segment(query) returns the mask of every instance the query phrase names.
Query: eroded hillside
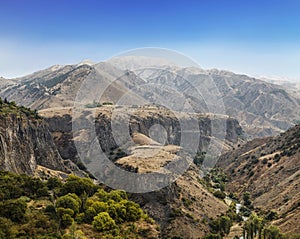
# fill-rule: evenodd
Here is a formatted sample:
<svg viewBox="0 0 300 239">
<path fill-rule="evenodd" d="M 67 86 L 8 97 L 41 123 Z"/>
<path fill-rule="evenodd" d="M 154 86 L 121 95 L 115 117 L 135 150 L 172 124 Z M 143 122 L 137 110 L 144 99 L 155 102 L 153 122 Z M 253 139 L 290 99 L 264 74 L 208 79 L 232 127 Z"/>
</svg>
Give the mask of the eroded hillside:
<svg viewBox="0 0 300 239">
<path fill-rule="evenodd" d="M 279 217 L 274 223 L 280 227 L 285 232 L 296 233 L 300 232 L 299 224 L 300 194 L 300 124 L 274 138 L 257 139 L 249 142 L 233 151 L 223 155 L 219 161 L 218 165 L 223 168 L 231 178 L 228 188 L 231 192 L 238 192 L 240 196 L 244 192 L 250 192 L 254 206 L 264 211 L 274 210 L 278 213 Z"/>
</svg>

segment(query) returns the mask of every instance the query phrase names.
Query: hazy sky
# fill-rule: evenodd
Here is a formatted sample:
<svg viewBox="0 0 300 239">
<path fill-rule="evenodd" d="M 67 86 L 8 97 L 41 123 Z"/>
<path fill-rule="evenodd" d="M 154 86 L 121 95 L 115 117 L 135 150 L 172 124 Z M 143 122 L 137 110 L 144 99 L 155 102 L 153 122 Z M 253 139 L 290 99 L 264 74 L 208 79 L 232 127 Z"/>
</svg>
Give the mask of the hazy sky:
<svg viewBox="0 0 300 239">
<path fill-rule="evenodd" d="M 286 77 L 300 80 L 300 1 L 296 0 L 197 0 L 193 1 L 183 0 L 83 0 L 0 0 L 0 76 L 7 77 L 16 77 L 57 64 L 66 64 L 77 63 L 87 58 L 97 62 L 129 49 L 144 47 L 160 47 L 172 49 L 183 53 L 197 61 L 204 68 L 218 68 L 258 76 Z"/>
</svg>

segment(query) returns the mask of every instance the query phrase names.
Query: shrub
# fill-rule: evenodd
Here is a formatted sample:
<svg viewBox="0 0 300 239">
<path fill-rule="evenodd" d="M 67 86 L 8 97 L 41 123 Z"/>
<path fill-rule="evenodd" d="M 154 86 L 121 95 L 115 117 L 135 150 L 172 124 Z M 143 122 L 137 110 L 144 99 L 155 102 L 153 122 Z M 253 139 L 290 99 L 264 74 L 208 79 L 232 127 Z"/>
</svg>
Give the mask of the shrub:
<svg viewBox="0 0 300 239">
<path fill-rule="evenodd" d="M 68 214 L 63 214 L 61 218 L 61 226 L 62 228 L 66 228 L 74 223 L 74 219 Z"/>
<path fill-rule="evenodd" d="M 142 215 L 142 211 L 140 207 L 137 203 L 130 201 L 125 200 L 121 202 L 126 208 L 126 221 L 136 221 L 140 219 Z"/>
<path fill-rule="evenodd" d="M 0 203 L 0 216 L 5 217 L 13 221 L 14 222 L 20 222 L 24 219 L 27 207 L 27 205 L 23 200 L 19 199 L 17 200 L 9 200 L 2 203 Z"/>
<path fill-rule="evenodd" d="M 0 239 L 11 239 L 15 238 L 15 233 L 12 228 L 13 224 L 10 219 L 0 217 Z"/>
<path fill-rule="evenodd" d="M 250 193 L 249 192 L 245 192 L 243 195 L 243 198 L 244 204 L 246 207 L 250 207 L 252 203 L 250 197 Z"/>
<path fill-rule="evenodd" d="M 79 197 L 75 194 L 70 193 L 66 195 L 58 198 L 56 202 L 56 207 L 59 208 L 72 209 L 76 215 L 78 213 L 81 205 L 81 201 Z"/>
<path fill-rule="evenodd" d="M 113 229 L 116 225 L 115 222 L 110 216 L 107 212 L 102 212 L 95 216 L 93 221 L 92 223 L 93 227 L 95 230 L 100 232 L 109 230 Z"/>
<path fill-rule="evenodd" d="M 85 193 L 89 196 L 91 196 L 96 192 L 97 188 L 97 187 L 93 182 L 91 179 L 85 178 L 81 178 L 74 175 L 70 175 L 72 176 L 69 176 L 66 182 L 63 186 L 61 192 L 62 195 L 64 195 L 68 193 L 73 193 L 79 196 L 80 196 Z"/>
<path fill-rule="evenodd" d="M 279 217 L 277 212 L 271 210 L 265 217 L 266 220 L 271 221 L 277 219 L 279 218 L 277 217 Z"/>
<path fill-rule="evenodd" d="M 225 193 L 219 190 L 218 190 L 214 192 L 213 195 L 218 198 L 223 199 L 225 199 L 226 195 Z"/>
<path fill-rule="evenodd" d="M 88 207 L 85 212 L 84 215 L 84 221 L 87 223 L 92 223 L 92 222 L 94 218 L 97 214 L 95 209 L 92 207 Z"/>
<path fill-rule="evenodd" d="M 47 187 L 51 190 L 55 188 L 59 188 L 62 187 L 62 183 L 58 178 L 52 177 L 48 179 L 47 182 Z"/>
</svg>

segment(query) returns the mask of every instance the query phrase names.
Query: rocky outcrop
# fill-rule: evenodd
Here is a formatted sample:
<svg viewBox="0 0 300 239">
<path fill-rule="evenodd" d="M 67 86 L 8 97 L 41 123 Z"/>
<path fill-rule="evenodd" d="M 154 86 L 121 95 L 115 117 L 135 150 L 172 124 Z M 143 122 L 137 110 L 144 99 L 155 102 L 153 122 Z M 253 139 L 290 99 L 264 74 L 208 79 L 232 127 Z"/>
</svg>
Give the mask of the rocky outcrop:
<svg viewBox="0 0 300 239">
<path fill-rule="evenodd" d="M 24 173 L 34 175 L 36 172 L 38 166 L 42 166 L 49 169 L 57 171 L 70 172 L 70 170 L 65 166 L 61 157 L 54 144 L 52 136 L 49 131 L 47 125 L 43 119 L 39 118 L 28 117 L 24 114 L 7 113 L 9 114 L 0 114 L 0 169 L 11 171 L 17 173 Z"/>
<path fill-rule="evenodd" d="M 187 114 L 182 114 L 182 118 L 178 119 L 175 115 L 164 109 L 159 109 L 143 107 L 139 109 L 135 109 L 135 113 L 130 119 L 128 127 L 130 135 L 136 132 L 149 136 L 152 126 L 159 125 L 166 130 L 166 138 L 164 144 L 180 145 L 181 141 L 181 128 L 180 121 L 183 121 L 187 124 L 197 122 L 200 132 L 198 151 L 206 151 L 208 146 L 212 140 L 216 140 L 216 147 L 224 148 L 224 150 L 230 149 L 239 142 L 243 141 L 244 133 L 237 120 L 224 116 L 213 117 L 201 114 L 195 115 L 191 118 L 187 117 Z M 62 108 L 60 109 L 50 109 L 40 111 L 40 114 L 45 117 L 58 149 L 61 155 L 64 159 L 73 159 L 77 157 L 76 148 L 74 142 L 74 136 L 72 130 L 72 108 Z M 107 155 L 112 155 L 115 149 L 121 147 L 117 143 L 111 127 L 113 107 L 103 107 L 91 110 L 86 110 L 77 120 L 83 124 L 87 123 L 92 113 L 96 115 L 95 122 L 95 128 L 101 148 Z M 220 132 L 222 124 L 225 130 L 224 135 L 218 131 L 219 129 L 214 129 L 216 135 L 212 135 L 212 126 L 220 126 Z M 81 130 L 79 135 L 76 136 L 77 140 L 85 136 L 85 131 Z M 117 118 L 120 122 L 125 119 Z"/>
</svg>

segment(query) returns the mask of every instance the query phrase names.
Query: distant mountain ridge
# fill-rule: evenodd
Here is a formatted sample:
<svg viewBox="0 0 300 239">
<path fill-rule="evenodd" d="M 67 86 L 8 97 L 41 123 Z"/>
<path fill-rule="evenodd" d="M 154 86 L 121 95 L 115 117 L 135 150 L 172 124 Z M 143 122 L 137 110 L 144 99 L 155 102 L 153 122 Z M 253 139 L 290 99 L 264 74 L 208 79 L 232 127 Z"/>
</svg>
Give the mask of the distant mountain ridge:
<svg viewBox="0 0 300 239">
<path fill-rule="evenodd" d="M 179 110 L 183 107 L 182 99 L 187 100 L 196 112 L 208 112 L 206 102 L 200 100 L 185 83 L 192 82 L 196 87 L 208 88 L 211 80 L 217 87 L 219 92 L 217 97 L 223 100 L 225 107 L 225 114 L 238 119 L 244 130 L 252 137 L 275 135 L 282 132 L 300 121 L 300 100 L 281 86 L 276 85 L 243 75 L 235 74 L 231 72 L 215 70 L 205 70 L 192 67 L 184 68 L 177 66 L 169 65 L 165 62 L 150 61 L 150 66 L 157 68 L 150 72 L 143 67 L 146 63 L 145 59 L 139 63 L 138 58 L 128 71 L 129 64 L 126 58 L 95 64 L 89 63 L 85 64 L 61 66 L 54 66 L 21 78 L 10 80 L 1 80 L 0 89 L 0 96 L 34 109 L 44 109 L 60 107 L 71 107 L 82 82 L 88 77 L 98 77 L 98 87 L 108 87 L 100 100 L 106 102 L 118 103 L 118 99 L 127 92 L 132 91 L 132 99 L 138 101 L 144 99 L 154 101 L 167 99 L 174 102 L 174 106 Z M 182 98 L 177 97 L 174 92 L 159 88 L 154 90 L 145 88 L 139 86 L 150 83 L 161 85 L 171 88 L 175 86 L 182 92 Z"/>
</svg>

